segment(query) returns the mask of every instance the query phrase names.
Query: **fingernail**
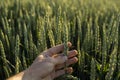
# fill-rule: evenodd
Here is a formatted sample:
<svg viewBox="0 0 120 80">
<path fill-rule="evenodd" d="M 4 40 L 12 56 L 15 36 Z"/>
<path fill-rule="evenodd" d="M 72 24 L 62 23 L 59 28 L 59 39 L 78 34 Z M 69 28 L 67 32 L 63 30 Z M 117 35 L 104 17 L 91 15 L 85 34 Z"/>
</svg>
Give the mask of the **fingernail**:
<svg viewBox="0 0 120 80">
<path fill-rule="evenodd" d="M 73 71 L 72 67 L 68 68 L 66 68 L 65 71 L 67 74 L 71 74 Z"/>
<path fill-rule="evenodd" d="M 69 48 L 70 47 L 72 46 L 72 43 L 70 42 L 67 43 Z"/>
<path fill-rule="evenodd" d="M 77 50 L 75 50 L 73 51 L 77 54 L 78 53 Z"/>
</svg>

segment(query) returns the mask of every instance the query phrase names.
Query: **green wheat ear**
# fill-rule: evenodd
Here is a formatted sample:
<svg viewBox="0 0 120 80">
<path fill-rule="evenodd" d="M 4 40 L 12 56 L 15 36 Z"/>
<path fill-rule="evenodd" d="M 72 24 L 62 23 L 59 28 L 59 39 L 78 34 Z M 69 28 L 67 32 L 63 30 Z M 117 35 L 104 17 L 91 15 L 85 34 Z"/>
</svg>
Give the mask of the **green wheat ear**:
<svg viewBox="0 0 120 80">
<path fill-rule="evenodd" d="M 109 66 L 108 71 L 105 77 L 106 80 L 111 80 L 113 77 L 114 72 L 116 68 L 117 58 L 117 49 L 116 44 L 110 56 Z"/>
<path fill-rule="evenodd" d="M 68 43 L 68 31 L 67 24 L 65 24 L 64 25 L 63 30 L 64 36 L 63 34 L 64 46 L 64 55 L 68 56 L 67 55 L 68 49 L 67 41 Z M 64 12 L 64 19 L 65 23 L 66 23 L 66 14 Z M 67 68 L 66 62 L 65 64 L 65 68 Z"/>
<path fill-rule="evenodd" d="M 91 64 L 91 69 L 90 80 L 95 80 L 96 76 L 96 63 L 94 59 L 92 57 Z"/>
<path fill-rule="evenodd" d="M 15 62 L 16 60 L 15 67 L 15 72 L 18 73 L 19 71 L 21 62 L 19 57 L 20 55 L 20 38 L 18 34 L 16 37 L 15 48 L 15 52 L 14 50 L 15 56 Z"/>
<path fill-rule="evenodd" d="M 9 77 L 12 72 L 11 69 L 8 64 L 9 61 L 7 60 L 4 47 L 2 41 L 0 39 L 0 50 L 1 60 L 3 64 L 3 68 L 5 75 L 5 77 Z"/>
</svg>

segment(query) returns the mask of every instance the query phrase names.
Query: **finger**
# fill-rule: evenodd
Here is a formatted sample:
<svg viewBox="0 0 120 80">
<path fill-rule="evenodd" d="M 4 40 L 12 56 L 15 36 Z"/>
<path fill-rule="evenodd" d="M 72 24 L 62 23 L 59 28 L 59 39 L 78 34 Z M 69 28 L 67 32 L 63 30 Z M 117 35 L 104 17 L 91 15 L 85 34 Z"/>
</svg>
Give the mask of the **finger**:
<svg viewBox="0 0 120 80">
<path fill-rule="evenodd" d="M 76 50 L 71 50 L 73 51 L 68 51 L 68 58 L 71 58 L 77 55 L 78 54 Z M 34 61 L 34 63 L 38 61 L 42 61 L 40 60 L 44 59 L 43 55 L 39 55 Z M 59 54 L 57 55 L 52 56 L 55 57 L 63 55 L 64 54 Z"/>
<path fill-rule="evenodd" d="M 66 65 L 68 66 L 73 64 L 77 62 L 78 60 L 78 58 L 76 57 L 74 57 L 72 58 L 68 60 L 67 59 Z M 55 70 L 61 69 L 61 68 L 65 67 L 65 63 L 61 64 L 60 64 L 55 67 Z"/>
<path fill-rule="evenodd" d="M 71 58 L 77 55 L 78 54 L 76 50 L 71 50 L 73 51 L 68 51 L 68 58 Z M 64 55 L 64 53 L 60 54 L 58 54 L 51 57 L 57 58 L 56 57 Z"/>
<path fill-rule="evenodd" d="M 71 58 L 77 55 L 78 54 L 76 50 L 71 50 L 73 51 L 69 51 L 68 54 L 68 58 Z"/>
<path fill-rule="evenodd" d="M 52 56 L 55 54 L 56 54 L 64 50 L 64 44 L 59 44 L 61 45 L 58 45 L 49 49 L 46 51 L 45 50 L 45 55 Z M 69 42 L 67 43 L 68 47 L 71 47 L 72 46 L 71 42 Z"/>
<path fill-rule="evenodd" d="M 66 72 L 70 74 L 74 71 L 73 70 L 72 67 L 69 67 L 69 68 L 61 70 L 55 72 L 54 78 L 56 78 L 60 76 L 65 74 Z"/>
</svg>

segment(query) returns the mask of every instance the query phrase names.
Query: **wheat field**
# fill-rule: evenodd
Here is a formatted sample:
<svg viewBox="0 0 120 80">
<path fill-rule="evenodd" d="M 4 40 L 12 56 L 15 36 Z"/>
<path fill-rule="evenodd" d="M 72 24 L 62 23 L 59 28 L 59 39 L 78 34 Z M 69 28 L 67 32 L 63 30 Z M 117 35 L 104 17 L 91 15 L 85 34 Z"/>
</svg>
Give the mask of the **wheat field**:
<svg viewBox="0 0 120 80">
<path fill-rule="evenodd" d="M 77 56 L 79 60 L 76 64 L 72 65 L 74 69 L 74 72 L 70 75 L 67 74 L 60 77 L 55 80 L 120 80 L 120 4 L 119 6 L 120 2 L 119 0 L 0 0 L 0 80 L 3 80 L 29 67 L 35 58 L 43 51 L 49 48 L 58 44 L 65 43 L 65 44 L 69 41 L 72 42 L 73 46 L 71 49 L 75 49 L 79 52 Z M 68 48 L 65 46 L 65 55 L 67 55 Z"/>
</svg>

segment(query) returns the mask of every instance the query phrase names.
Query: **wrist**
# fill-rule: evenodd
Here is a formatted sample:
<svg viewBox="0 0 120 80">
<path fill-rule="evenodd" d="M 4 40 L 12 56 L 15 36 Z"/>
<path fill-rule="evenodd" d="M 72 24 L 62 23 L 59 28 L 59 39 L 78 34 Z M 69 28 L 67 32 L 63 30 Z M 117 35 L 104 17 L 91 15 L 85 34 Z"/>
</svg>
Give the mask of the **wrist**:
<svg viewBox="0 0 120 80">
<path fill-rule="evenodd" d="M 23 75 L 22 80 L 42 80 L 40 76 L 34 75 L 37 74 L 33 71 L 35 70 L 33 70 L 29 68 L 25 70 Z"/>
<path fill-rule="evenodd" d="M 21 72 L 5 80 L 22 80 L 23 79 L 24 71 Z"/>
</svg>

